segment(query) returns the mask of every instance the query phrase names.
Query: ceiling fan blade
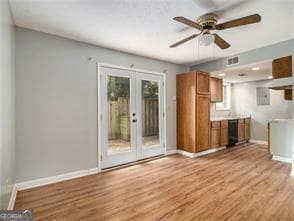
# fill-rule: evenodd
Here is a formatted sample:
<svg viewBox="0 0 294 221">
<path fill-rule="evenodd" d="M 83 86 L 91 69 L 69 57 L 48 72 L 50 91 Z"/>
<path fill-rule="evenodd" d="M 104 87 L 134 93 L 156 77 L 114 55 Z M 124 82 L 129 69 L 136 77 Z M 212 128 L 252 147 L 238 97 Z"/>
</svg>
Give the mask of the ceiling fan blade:
<svg viewBox="0 0 294 221">
<path fill-rule="evenodd" d="M 191 20 L 181 16 L 173 18 L 174 20 L 187 25 L 191 27 L 193 27 L 201 31 L 202 31 L 202 26 Z"/>
<path fill-rule="evenodd" d="M 176 43 L 169 46 L 171 48 L 173 48 L 186 42 L 195 38 L 199 35 L 201 34 L 195 34 L 193 35 L 192 35 L 180 41 L 176 42 Z"/>
<path fill-rule="evenodd" d="M 217 34 L 213 34 L 215 37 L 214 43 L 220 48 L 222 49 L 226 49 L 230 47 L 230 44 L 227 42 Z"/>
<path fill-rule="evenodd" d="M 247 25 L 249 24 L 256 23 L 261 21 L 261 16 L 258 14 L 254 14 L 252 15 L 240 18 L 223 23 L 216 25 L 216 29 L 221 30 L 222 30 L 239 26 Z"/>
</svg>

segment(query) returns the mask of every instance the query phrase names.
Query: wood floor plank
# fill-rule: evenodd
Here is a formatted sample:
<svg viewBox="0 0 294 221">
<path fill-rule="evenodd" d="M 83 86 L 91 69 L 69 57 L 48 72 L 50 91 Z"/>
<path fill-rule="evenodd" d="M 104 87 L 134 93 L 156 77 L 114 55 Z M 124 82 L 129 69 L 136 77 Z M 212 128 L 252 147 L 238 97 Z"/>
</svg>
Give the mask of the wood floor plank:
<svg viewBox="0 0 294 221">
<path fill-rule="evenodd" d="M 267 153 L 266 146 L 248 143 L 195 159 L 174 155 L 128 167 L 102 173 L 18 192 L 15 209 L 34 209 L 34 220 L 149 220 L 264 220 L 294 220 L 294 178 L 290 176 L 290 164 L 272 161 Z"/>
</svg>

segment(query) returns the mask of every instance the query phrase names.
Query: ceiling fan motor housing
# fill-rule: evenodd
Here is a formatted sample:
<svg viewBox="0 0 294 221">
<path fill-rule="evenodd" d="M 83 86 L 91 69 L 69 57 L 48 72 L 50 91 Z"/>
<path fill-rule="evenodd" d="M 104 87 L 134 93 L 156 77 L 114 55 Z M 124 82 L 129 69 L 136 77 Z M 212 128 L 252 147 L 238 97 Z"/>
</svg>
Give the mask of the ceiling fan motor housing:
<svg viewBox="0 0 294 221">
<path fill-rule="evenodd" d="M 203 27 L 203 30 L 208 30 L 215 29 L 215 27 L 217 23 L 217 19 L 218 19 L 217 15 L 212 13 L 208 13 L 208 14 L 203 15 L 199 17 L 199 18 L 195 21 Z"/>
</svg>

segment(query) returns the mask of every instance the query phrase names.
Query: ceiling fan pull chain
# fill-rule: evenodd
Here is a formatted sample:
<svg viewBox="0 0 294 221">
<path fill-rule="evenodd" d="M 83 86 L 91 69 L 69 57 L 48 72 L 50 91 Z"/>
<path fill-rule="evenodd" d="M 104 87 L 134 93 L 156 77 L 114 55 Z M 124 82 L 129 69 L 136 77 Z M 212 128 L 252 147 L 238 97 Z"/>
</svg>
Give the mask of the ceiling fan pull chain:
<svg viewBox="0 0 294 221">
<path fill-rule="evenodd" d="M 215 57 L 215 44 L 212 45 L 213 49 L 212 48 L 213 51 L 213 60 Z"/>
</svg>

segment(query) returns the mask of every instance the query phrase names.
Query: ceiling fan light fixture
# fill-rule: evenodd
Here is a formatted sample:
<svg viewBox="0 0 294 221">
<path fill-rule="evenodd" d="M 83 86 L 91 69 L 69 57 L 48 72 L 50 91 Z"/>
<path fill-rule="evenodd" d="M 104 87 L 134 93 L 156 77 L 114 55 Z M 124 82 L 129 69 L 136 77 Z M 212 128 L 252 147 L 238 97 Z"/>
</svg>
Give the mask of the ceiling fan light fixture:
<svg viewBox="0 0 294 221">
<path fill-rule="evenodd" d="M 205 33 L 199 37 L 199 44 L 202 46 L 208 46 L 212 44 L 213 42 L 214 44 L 215 36 L 213 34 L 207 33 Z"/>
</svg>

